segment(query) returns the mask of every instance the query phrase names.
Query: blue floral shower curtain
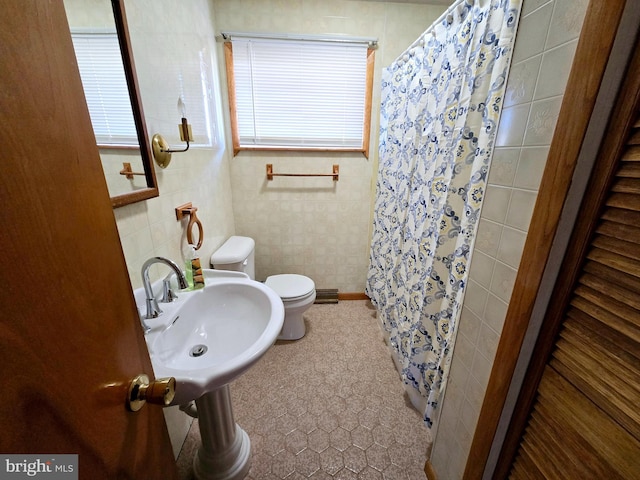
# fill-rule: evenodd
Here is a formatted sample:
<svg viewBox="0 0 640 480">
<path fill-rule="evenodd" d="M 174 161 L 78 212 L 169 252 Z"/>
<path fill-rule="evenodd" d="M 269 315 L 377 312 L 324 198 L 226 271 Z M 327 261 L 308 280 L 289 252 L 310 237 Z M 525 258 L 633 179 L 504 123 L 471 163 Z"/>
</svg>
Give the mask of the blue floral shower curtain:
<svg viewBox="0 0 640 480">
<path fill-rule="evenodd" d="M 440 396 L 446 381 L 468 274 L 468 269 L 486 186 L 488 170 L 502 104 L 521 0 L 466 0 L 437 22 L 397 61 L 383 71 L 378 179 L 370 260 L 366 292 L 376 307 L 400 366 L 404 382 L 417 390 L 426 400 L 425 423 L 431 428 Z"/>
</svg>

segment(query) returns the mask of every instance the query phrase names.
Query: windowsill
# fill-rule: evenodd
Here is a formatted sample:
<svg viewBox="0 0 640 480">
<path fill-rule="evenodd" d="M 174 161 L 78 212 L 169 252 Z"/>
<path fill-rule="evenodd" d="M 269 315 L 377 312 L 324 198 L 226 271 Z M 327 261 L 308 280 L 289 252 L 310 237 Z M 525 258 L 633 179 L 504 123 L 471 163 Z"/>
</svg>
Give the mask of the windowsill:
<svg viewBox="0 0 640 480">
<path fill-rule="evenodd" d="M 361 153 L 368 159 L 368 151 L 363 148 L 353 148 L 331 147 L 313 147 L 291 146 L 239 146 L 234 148 L 234 157 L 241 151 L 270 151 L 315 152 L 329 152 L 352 153 Z"/>
<path fill-rule="evenodd" d="M 107 144 L 97 144 L 99 150 L 140 150 L 139 145 L 129 145 Z M 196 144 L 190 143 L 190 149 L 210 149 L 215 148 L 215 145 L 207 144 L 199 143 L 201 144 Z M 184 148 L 179 145 L 187 145 L 184 143 L 180 142 L 176 144 L 175 143 L 174 148 Z"/>
</svg>

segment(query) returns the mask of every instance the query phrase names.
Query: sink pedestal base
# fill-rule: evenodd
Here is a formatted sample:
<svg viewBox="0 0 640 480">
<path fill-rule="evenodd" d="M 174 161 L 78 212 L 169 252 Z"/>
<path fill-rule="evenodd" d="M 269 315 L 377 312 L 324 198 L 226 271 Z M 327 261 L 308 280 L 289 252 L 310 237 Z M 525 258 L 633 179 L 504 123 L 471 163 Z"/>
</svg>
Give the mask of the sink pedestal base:
<svg viewBox="0 0 640 480">
<path fill-rule="evenodd" d="M 199 426 L 202 442 L 194 459 L 194 475 L 199 480 L 243 480 L 251 467 L 251 456 L 250 441 L 246 432 L 236 424 L 233 415 L 229 386 L 226 385 L 216 390 L 206 394 L 196 400 Z"/>
</svg>

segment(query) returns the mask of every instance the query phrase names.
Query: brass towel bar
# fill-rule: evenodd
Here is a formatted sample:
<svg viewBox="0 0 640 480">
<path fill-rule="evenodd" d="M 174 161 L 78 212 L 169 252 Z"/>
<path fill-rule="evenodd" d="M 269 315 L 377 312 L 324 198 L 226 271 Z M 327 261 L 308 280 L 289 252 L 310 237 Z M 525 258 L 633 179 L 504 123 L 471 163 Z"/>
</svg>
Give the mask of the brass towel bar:
<svg viewBox="0 0 640 480">
<path fill-rule="evenodd" d="M 273 173 L 273 164 L 266 164 L 266 170 L 267 180 L 273 180 L 274 175 L 275 176 L 303 177 L 325 177 L 332 176 L 334 181 L 339 181 L 339 165 L 335 164 L 333 166 L 333 173 L 329 174 L 305 174 L 283 173 Z"/>
<path fill-rule="evenodd" d="M 143 172 L 134 172 L 133 173 L 132 168 L 130 163 L 123 162 L 123 168 L 120 172 L 119 171 L 120 175 L 125 175 L 127 179 L 132 180 L 134 175 L 140 175 L 144 176 L 146 174 Z"/>
</svg>

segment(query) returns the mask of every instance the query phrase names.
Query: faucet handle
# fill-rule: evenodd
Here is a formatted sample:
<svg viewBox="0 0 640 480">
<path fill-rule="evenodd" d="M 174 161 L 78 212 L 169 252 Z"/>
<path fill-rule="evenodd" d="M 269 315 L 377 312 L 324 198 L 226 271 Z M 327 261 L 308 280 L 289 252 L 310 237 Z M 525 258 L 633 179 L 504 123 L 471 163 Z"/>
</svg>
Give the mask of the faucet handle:
<svg viewBox="0 0 640 480">
<path fill-rule="evenodd" d="M 161 303 L 170 303 L 177 299 L 178 297 L 172 289 L 170 281 L 172 276 L 176 274 L 172 270 L 163 280 L 163 292 L 162 296 L 160 300 Z"/>
<path fill-rule="evenodd" d="M 162 303 L 170 303 L 177 299 L 178 297 L 172 289 L 170 283 L 170 278 L 165 278 L 163 281 L 163 294 L 160 301 Z"/>
<path fill-rule="evenodd" d="M 145 319 L 150 319 L 157 318 L 163 312 L 159 307 L 157 302 L 154 297 L 150 299 L 146 299 L 146 312 Z M 143 322 L 143 326 L 146 334 L 151 328 Z"/>
</svg>

